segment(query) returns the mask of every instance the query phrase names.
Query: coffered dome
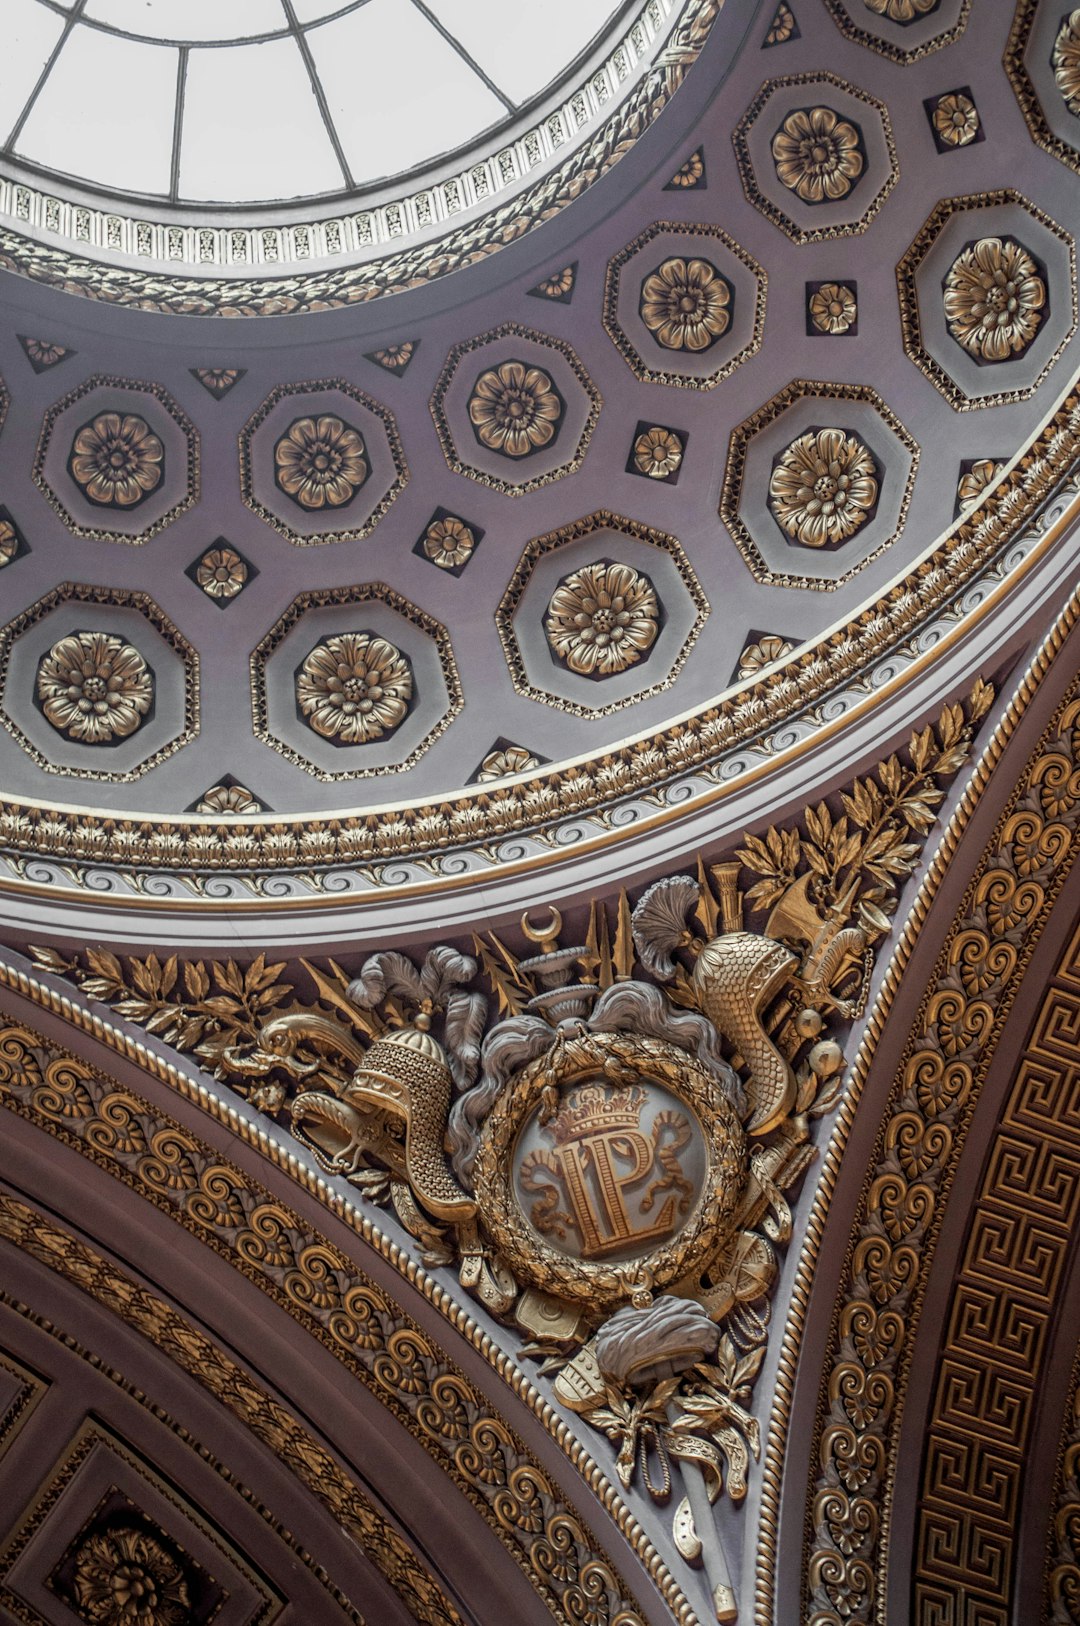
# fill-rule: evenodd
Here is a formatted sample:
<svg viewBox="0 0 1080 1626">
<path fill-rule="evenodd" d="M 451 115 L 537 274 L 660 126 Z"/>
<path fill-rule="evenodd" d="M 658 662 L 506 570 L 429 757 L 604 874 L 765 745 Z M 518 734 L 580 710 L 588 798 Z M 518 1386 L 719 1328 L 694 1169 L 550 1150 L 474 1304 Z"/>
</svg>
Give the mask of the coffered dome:
<svg viewBox="0 0 1080 1626">
<path fill-rule="evenodd" d="M 1076 1586 L 1078 1217 L 1076 1079 L 1080 822 L 1080 412 L 1076 222 L 1080 217 L 1080 14 L 1025 0 L 555 0 L 4 0 L 0 198 L 0 1099 L 9 1157 L 0 1173 L 0 1332 L 0 1464 L 19 1494 L 0 1501 L 0 1613 L 51 1623 L 154 1587 L 161 1618 L 578 1625 L 1066 1619 Z"/>
<path fill-rule="evenodd" d="M 364 885 L 488 886 L 517 854 L 540 867 L 621 832 L 626 865 L 657 817 L 673 830 L 707 805 L 735 829 L 763 773 L 783 802 L 826 727 L 839 750 L 868 703 L 900 723 L 947 690 L 950 639 L 989 637 L 987 606 L 1023 578 L 1019 521 L 1059 478 L 1074 432 L 1067 390 L 1077 317 L 1070 170 L 1029 140 L 1011 77 L 967 37 L 964 6 L 824 12 L 814 24 L 737 5 L 531 11 L 505 38 L 483 8 L 381 1 L 335 8 L 252 0 L 237 8 L 22 0 L 10 106 L 26 93 L 3 182 L 10 324 L 0 361 L 10 404 L 0 452 L 8 548 L 0 658 L 11 847 L 52 865 L 108 849 L 84 831 L 123 813 L 129 861 L 168 889 L 209 868 L 244 894 L 270 866 L 291 896 L 319 897 L 333 872 L 346 899 Z M 192 155 L 214 149 L 212 177 L 238 231 L 257 231 L 229 152 L 268 166 L 280 208 L 345 184 L 303 157 L 304 120 L 261 137 L 236 96 L 280 108 L 289 94 L 244 62 L 291 62 L 324 153 L 350 148 L 351 221 L 393 143 L 363 141 L 355 123 L 380 86 L 408 124 L 420 168 L 480 129 L 503 152 L 518 108 L 584 71 L 599 96 L 600 58 L 625 70 L 602 115 L 555 142 L 543 211 L 519 200 L 397 240 L 283 266 L 219 259 L 212 233 L 199 269 L 160 254 L 128 233 L 120 191 L 157 192 L 170 209 L 196 198 Z M 122 742 L 54 730 L 41 712 L 36 662 L 73 634 L 130 639 L 156 697 Z M 115 242 L 15 175 L 31 161 L 112 192 Z M 100 92 L 114 72 L 142 96 L 165 61 L 172 100 L 148 99 L 163 133 L 138 135 L 132 103 Z M 77 101 L 93 84 L 95 115 L 123 130 L 58 152 L 72 127 L 49 98 Z M 374 90 L 358 100 L 319 78 L 348 60 Z M 150 162 L 156 140 L 173 155 L 155 182 L 121 167 Z M 202 100 L 206 75 L 229 71 L 235 92 Z M 167 661 L 147 631 L 156 618 L 174 630 Z M 501 63 L 511 109 L 488 114 Z M 42 809 L 78 801 L 84 823 Z"/>
</svg>

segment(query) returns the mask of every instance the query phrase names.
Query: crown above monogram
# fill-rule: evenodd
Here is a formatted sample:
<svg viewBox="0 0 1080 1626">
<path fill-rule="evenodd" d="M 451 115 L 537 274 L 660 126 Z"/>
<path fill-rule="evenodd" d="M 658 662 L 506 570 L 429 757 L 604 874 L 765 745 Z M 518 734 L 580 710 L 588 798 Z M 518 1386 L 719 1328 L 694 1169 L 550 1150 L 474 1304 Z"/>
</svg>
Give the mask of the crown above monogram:
<svg viewBox="0 0 1080 1626">
<path fill-rule="evenodd" d="M 638 1086 L 625 1087 L 609 1093 L 605 1086 L 587 1085 L 570 1091 L 548 1127 L 558 1145 L 584 1139 L 594 1134 L 621 1130 L 627 1132 L 638 1131 L 641 1112 L 647 1100 L 646 1091 Z"/>
</svg>

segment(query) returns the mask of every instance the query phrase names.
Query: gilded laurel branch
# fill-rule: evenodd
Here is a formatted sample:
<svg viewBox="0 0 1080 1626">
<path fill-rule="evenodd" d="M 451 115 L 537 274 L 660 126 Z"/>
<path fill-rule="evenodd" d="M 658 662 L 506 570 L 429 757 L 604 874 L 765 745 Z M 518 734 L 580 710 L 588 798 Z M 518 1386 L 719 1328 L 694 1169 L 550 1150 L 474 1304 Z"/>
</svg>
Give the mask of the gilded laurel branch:
<svg viewBox="0 0 1080 1626">
<path fill-rule="evenodd" d="M 34 949 L 34 959 L 40 968 L 74 979 L 86 995 L 109 1004 L 117 1013 L 194 1058 L 218 1079 L 236 1083 L 238 1063 L 255 1050 L 265 1024 L 293 991 L 292 985 L 278 981 L 286 963 L 267 963 L 263 954 L 243 968 L 234 961 L 179 961 L 177 956 L 120 959 L 109 950 L 91 947 L 81 960 L 70 959 L 51 948 Z M 256 1105 L 272 1112 L 284 1099 L 284 1092 L 268 1087 Z"/>
<path fill-rule="evenodd" d="M 756 912 L 774 907 L 800 876 L 809 876 L 809 893 L 826 909 L 842 905 L 872 943 L 889 930 L 901 887 L 914 869 L 946 793 L 945 786 L 970 755 L 975 732 L 994 699 L 993 688 L 979 680 L 965 705 L 946 705 L 937 723 L 912 734 L 905 755 L 894 754 L 840 793 L 838 810 L 823 802 L 805 809 L 801 826 L 768 829 L 764 837 L 747 836 L 737 855 L 757 878 L 747 891 L 747 901 Z"/>
</svg>

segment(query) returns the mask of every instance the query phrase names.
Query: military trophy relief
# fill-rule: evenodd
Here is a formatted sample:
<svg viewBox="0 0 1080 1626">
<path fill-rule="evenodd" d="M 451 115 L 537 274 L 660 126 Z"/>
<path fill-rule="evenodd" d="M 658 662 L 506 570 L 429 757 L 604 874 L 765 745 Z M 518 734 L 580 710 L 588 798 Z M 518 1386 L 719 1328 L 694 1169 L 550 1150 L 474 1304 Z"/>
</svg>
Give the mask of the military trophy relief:
<svg viewBox="0 0 1080 1626">
<path fill-rule="evenodd" d="M 703 1568 L 718 1622 L 739 1618 L 731 1572 L 711 1505 L 722 1495 L 740 1503 L 761 1444 L 754 1404 L 782 1251 L 792 1236 L 794 1190 L 815 1155 L 813 1124 L 839 1101 L 844 1065 L 839 1037 L 865 1010 L 874 958 L 951 778 L 966 759 L 994 693 L 981 682 L 964 705 L 950 706 L 896 755 L 791 826 L 748 837 L 732 857 L 654 882 L 638 899 L 595 900 L 569 932 L 557 906 L 524 915 L 518 948 L 491 931 L 464 949 L 437 945 L 419 963 L 399 952 L 372 952 L 351 977 L 337 962 L 304 963 L 296 985 L 282 980 L 286 965 L 121 960 L 94 949 L 75 962 L 46 949 L 36 959 L 175 1045 L 292 1130 L 325 1170 L 396 1213 L 427 1266 L 455 1271 L 461 1288 L 511 1331 L 561 1404 L 607 1441 L 622 1486 L 635 1484 L 672 1511 L 672 1539 L 684 1559 Z"/>
</svg>

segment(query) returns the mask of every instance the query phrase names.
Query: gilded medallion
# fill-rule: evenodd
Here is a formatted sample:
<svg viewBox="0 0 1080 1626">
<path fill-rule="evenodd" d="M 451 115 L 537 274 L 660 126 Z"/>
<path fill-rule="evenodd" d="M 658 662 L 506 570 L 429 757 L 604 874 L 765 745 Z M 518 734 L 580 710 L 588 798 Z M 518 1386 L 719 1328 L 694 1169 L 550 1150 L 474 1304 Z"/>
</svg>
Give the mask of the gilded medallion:
<svg viewBox="0 0 1080 1626">
<path fill-rule="evenodd" d="M 516 1074 L 485 1123 L 476 1164 L 476 1190 L 483 1193 L 483 1215 L 517 1280 L 567 1299 L 602 1307 L 626 1299 L 628 1283 L 644 1265 L 658 1288 L 684 1276 L 717 1248 L 744 1185 L 746 1156 L 744 1132 L 732 1104 L 719 1096 L 710 1071 L 674 1045 L 639 1034 L 583 1033 L 579 1038 L 559 1037 L 550 1050 Z"/>
</svg>

